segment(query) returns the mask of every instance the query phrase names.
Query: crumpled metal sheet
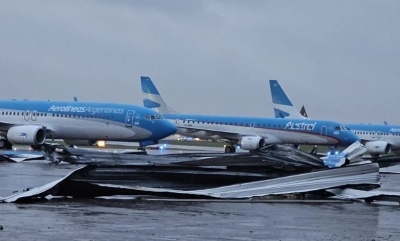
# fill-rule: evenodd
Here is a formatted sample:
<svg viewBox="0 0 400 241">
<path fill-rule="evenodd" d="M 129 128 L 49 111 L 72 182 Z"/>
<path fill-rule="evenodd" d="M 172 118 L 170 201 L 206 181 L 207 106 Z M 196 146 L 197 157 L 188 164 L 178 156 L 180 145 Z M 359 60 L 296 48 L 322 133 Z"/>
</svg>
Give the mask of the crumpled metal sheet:
<svg viewBox="0 0 400 241">
<path fill-rule="evenodd" d="M 347 186 L 367 185 L 379 185 L 379 168 L 377 164 L 364 164 L 366 165 L 353 166 L 319 171 L 260 181 L 250 182 L 213 188 L 186 191 L 161 188 L 142 187 L 138 186 L 134 187 L 130 186 L 91 182 L 81 182 L 71 181 L 69 178 L 78 172 L 83 171 L 85 167 L 80 168 L 72 172 L 65 177 L 40 187 L 35 188 L 20 194 L 13 195 L 2 200 L 4 202 L 14 202 L 33 198 L 44 197 L 50 194 L 55 196 L 59 195 L 64 196 L 73 196 L 79 193 L 88 193 L 92 196 L 119 195 L 129 195 L 140 194 L 160 196 L 176 197 L 211 198 L 236 199 L 250 198 L 275 194 L 301 193 Z"/>
<path fill-rule="evenodd" d="M 101 186 L 132 189 L 161 195 L 165 193 L 181 195 L 189 195 L 205 197 L 234 199 L 237 198 L 250 198 L 276 194 L 302 193 L 344 186 L 372 184 L 378 186 L 380 178 L 378 165 L 375 163 L 370 164 L 318 171 L 314 172 L 260 181 L 232 185 L 215 188 L 191 191 L 187 191 L 167 189 L 157 188 L 129 187 L 118 185 L 97 184 Z"/>
<path fill-rule="evenodd" d="M 83 166 L 71 172 L 64 177 L 39 187 L 35 187 L 25 191 L 25 192 L 21 193 L 17 193 L 7 197 L 2 197 L 1 196 L 0 201 L 3 202 L 9 203 L 19 201 L 25 199 L 33 199 L 39 197 L 44 197 L 55 192 L 54 189 L 61 183 L 66 180 L 74 173 L 81 170 L 82 169 L 86 167 L 84 166 Z"/>
</svg>

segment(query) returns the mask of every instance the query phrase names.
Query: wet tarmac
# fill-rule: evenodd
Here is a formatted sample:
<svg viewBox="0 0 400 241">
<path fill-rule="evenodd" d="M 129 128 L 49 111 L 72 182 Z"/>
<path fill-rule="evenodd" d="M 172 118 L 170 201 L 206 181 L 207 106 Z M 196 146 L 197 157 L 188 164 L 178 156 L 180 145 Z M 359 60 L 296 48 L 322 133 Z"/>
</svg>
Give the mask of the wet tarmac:
<svg viewBox="0 0 400 241">
<path fill-rule="evenodd" d="M 398 224 L 400 217 L 400 206 L 396 203 L 387 203 L 371 204 L 351 202 L 304 203 L 295 201 L 286 203 L 281 201 L 264 203 L 191 201 L 171 201 L 135 199 L 130 200 L 81 199 L 56 198 L 48 201 L 26 204 L 0 204 L 0 224 L 4 229 L 0 231 L 0 240 L 139 240 L 370 240 L 400 240 L 400 231 Z M 16 191 L 21 192 L 24 188 L 39 186 L 62 177 L 79 166 L 77 165 L 62 164 L 57 166 L 49 165 L 45 160 L 19 163 L 0 163 L 0 196 L 7 196 Z M 390 191 L 400 191 L 400 174 L 382 174 L 382 189 Z"/>
</svg>

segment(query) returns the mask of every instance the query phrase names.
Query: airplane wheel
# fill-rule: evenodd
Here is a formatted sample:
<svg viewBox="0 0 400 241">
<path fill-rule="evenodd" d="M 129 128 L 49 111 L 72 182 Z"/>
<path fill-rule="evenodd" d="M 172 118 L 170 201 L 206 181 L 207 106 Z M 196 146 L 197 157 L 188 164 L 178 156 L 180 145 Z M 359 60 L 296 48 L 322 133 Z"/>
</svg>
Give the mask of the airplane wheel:
<svg viewBox="0 0 400 241">
<path fill-rule="evenodd" d="M 225 153 L 235 153 L 236 152 L 236 148 L 233 146 L 226 146 L 225 149 Z"/>
<path fill-rule="evenodd" d="M 370 154 L 372 158 L 379 158 L 379 154 Z"/>
<path fill-rule="evenodd" d="M 0 142 L 0 149 L 4 149 L 8 150 L 12 149 L 12 143 L 11 143 L 6 139 L 1 139 Z"/>
</svg>

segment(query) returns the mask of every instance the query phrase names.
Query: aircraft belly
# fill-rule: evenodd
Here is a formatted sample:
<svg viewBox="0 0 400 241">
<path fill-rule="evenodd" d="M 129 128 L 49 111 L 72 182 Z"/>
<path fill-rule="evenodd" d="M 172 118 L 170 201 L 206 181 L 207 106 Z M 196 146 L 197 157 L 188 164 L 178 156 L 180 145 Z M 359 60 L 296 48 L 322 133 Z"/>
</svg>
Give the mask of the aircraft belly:
<svg viewBox="0 0 400 241">
<path fill-rule="evenodd" d="M 297 144 L 317 144 L 326 145 L 337 144 L 337 140 L 330 138 L 326 136 L 318 135 L 309 135 L 300 133 L 298 134 L 293 135 L 294 143 Z"/>
<path fill-rule="evenodd" d="M 145 133 L 142 128 L 132 127 L 125 127 L 125 125 L 113 122 L 86 121 L 69 120 L 62 123 L 56 124 L 51 123 L 54 130 L 51 138 L 72 139 L 80 139 L 103 140 L 134 140 L 144 138 L 143 136 L 148 137 L 148 133 Z"/>
</svg>

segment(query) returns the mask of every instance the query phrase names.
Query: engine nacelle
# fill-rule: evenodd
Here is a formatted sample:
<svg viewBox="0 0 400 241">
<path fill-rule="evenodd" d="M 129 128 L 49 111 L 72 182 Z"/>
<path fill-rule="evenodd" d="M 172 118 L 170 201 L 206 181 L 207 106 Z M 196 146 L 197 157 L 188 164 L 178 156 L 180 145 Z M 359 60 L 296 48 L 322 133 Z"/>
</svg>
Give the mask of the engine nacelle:
<svg viewBox="0 0 400 241">
<path fill-rule="evenodd" d="M 373 154 L 386 154 L 390 152 L 391 151 L 391 147 L 390 144 L 384 141 L 369 141 L 365 143 L 365 147 L 367 148 L 368 153 Z"/>
<path fill-rule="evenodd" d="M 44 129 L 40 126 L 30 125 L 25 125 L 21 126 L 15 126 L 10 128 L 7 133 L 7 137 L 8 141 L 14 144 L 40 145 L 45 143 L 46 137 L 46 133 Z"/>
<path fill-rule="evenodd" d="M 242 149 L 247 150 L 255 150 L 260 148 L 264 146 L 265 145 L 265 141 L 262 137 L 258 136 L 246 136 L 242 138 L 241 137 L 240 143 L 239 143 Z"/>
<path fill-rule="evenodd" d="M 67 145 L 74 146 L 74 145 L 79 146 L 96 146 L 98 142 L 97 140 L 84 140 L 68 139 L 64 139 L 64 141 Z"/>
</svg>

